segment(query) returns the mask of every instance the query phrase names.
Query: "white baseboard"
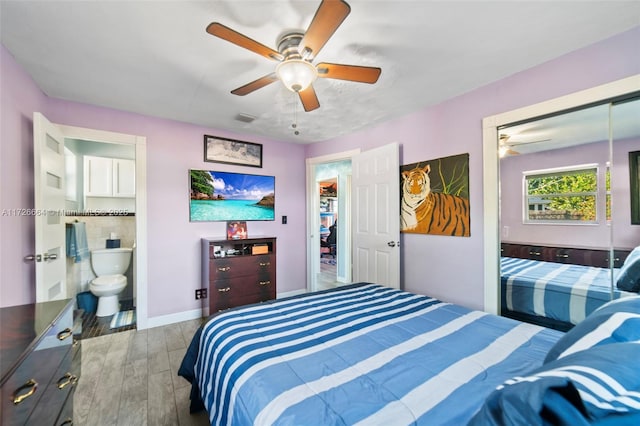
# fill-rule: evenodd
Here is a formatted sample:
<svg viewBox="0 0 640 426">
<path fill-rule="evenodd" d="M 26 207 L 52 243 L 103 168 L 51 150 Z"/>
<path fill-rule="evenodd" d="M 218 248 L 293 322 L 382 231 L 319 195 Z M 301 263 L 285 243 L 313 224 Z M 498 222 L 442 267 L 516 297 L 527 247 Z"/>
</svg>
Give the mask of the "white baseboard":
<svg viewBox="0 0 640 426">
<path fill-rule="evenodd" d="M 155 317 L 149 318 L 147 320 L 147 328 L 153 328 L 172 324 L 180 322 L 202 318 L 202 309 L 194 309 L 196 310 L 187 311 L 178 313 Z"/>
<path fill-rule="evenodd" d="M 153 328 L 190 320 L 202 318 L 203 317 L 203 313 L 202 309 L 194 309 L 196 310 L 187 311 L 161 316 L 149 318 L 147 320 L 147 328 Z M 306 293 L 306 289 L 301 289 L 292 291 L 280 293 L 277 294 L 277 299 L 293 296 Z"/>
<path fill-rule="evenodd" d="M 305 293 L 308 291 L 305 289 L 298 289 L 300 290 L 295 290 L 286 292 L 278 293 L 276 296 L 277 299 L 279 299 L 294 296 Z"/>
</svg>

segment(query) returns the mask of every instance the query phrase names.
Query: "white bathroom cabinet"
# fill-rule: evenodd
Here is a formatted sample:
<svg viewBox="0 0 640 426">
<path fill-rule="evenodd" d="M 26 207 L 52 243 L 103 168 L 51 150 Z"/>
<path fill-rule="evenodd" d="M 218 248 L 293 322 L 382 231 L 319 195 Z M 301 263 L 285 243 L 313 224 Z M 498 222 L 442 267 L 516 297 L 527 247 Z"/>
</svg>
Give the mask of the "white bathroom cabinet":
<svg viewBox="0 0 640 426">
<path fill-rule="evenodd" d="M 84 156 L 84 188 L 85 196 L 92 197 L 105 197 L 128 198 L 135 197 L 135 161 L 133 160 L 108 158 L 104 157 Z"/>
</svg>

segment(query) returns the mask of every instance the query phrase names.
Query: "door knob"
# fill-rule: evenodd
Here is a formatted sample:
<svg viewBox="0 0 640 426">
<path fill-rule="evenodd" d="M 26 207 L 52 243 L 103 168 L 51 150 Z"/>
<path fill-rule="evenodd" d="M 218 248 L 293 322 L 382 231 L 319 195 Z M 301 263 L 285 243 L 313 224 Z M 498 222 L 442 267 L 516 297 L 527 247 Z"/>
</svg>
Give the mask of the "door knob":
<svg viewBox="0 0 640 426">
<path fill-rule="evenodd" d="M 57 254 L 53 253 L 51 254 L 45 253 L 42 258 L 43 258 L 44 261 L 51 260 L 56 260 L 57 258 Z"/>
<path fill-rule="evenodd" d="M 26 262 L 29 261 L 35 261 L 36 259 L 36 255 L 27 255 L 22 259 Z"/>
<path fill-rule="evenodd" d="M 386 244 L 390 247 L 395 247 L 396 245 L 397 244 L 393 241 L 390 241 Z"/>
</svg>

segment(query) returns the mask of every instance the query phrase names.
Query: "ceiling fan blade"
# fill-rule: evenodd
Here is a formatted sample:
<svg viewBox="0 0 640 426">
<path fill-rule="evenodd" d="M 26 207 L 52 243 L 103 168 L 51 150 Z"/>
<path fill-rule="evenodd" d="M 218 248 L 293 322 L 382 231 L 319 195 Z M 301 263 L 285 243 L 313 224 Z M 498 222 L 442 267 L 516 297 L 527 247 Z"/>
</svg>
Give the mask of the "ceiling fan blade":
<svg viewBox="0 0 640 426">
<path fill-rule="evenodd" d="M 528 140 L 514 141 L 510 140 L 511 136 L 504 134 L 499 134 L 499 141 L 500 145 L 514 147 L 519 145 L 523 145 L 539 143 L 552 141 L 552 138 L 533 140 Z"/>
<path fill-rule="evenodd" d="M 299 52 L 304 59 L 312 60 L 319 52 L 350 12 L 350 7 L 344 0 L 323 0 L 316 12 L 304 36 L 299 45 Z"/>
<path fill-rule="evenodd" d="M 377 67 L 372 67 L 347 65 L 328 63 L 321 63 L 317 65 L 318 77 L 345 80 L 372 84 L 376 83 L 381 73 L 381 69 Z"/>
<path fill-rule="evenodd" d="M 311 85 L 306 89 L 298 92 L 301 101 L 306 112 L 309 112 L 316 109 L 320 106 L 316 93 L 312 85 Z"/>
<path fill-rule="evenodd" d="M 258 54 L 272 60 L 281 61 L 284 59 L 283 55 L 276 51 L 248 37 L 217 22 L 209 24 L 206 31 L 210 34 L 230 42 Z"/>
<path fill-rule="evenodd" d="M 278 80 L 278 79 L 275 73 L 271 73 L 247 84 L 238 88 L 234 89 L 231 93 L 239 96 L 243 96 L 270 84 Z"/>
<path fill-rule="evenodd" d="M 503 145 L 499 147 L 499 157 L 502 158 L 506 158 L 504 157 L 519 155 L 520 153 L 516 151 L 511 149 L 508 147 Z"/>
</svg>

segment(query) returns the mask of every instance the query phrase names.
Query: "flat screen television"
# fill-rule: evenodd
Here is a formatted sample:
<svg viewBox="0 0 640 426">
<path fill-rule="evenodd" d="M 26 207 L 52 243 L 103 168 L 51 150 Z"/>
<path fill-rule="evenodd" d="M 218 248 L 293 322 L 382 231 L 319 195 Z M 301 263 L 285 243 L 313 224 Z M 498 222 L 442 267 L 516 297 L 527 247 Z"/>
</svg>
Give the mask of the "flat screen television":
<svg viewBox="0 0 640 426">
<path fill-rule="evenodd" d="M 189 173 L 190 185 L 190 221 L 194 222 L 209 221 L 271 221 L 275 219 L 274 209 L 275 205 L 275 176 L 270 176 L 191 169 Z"/>
</svg>

